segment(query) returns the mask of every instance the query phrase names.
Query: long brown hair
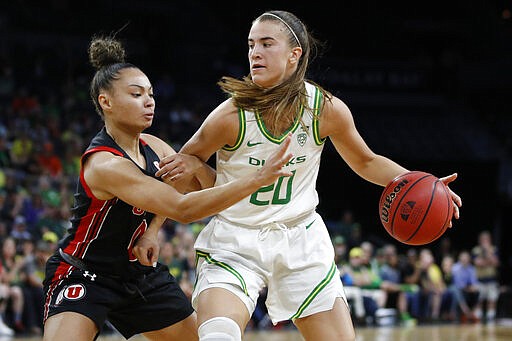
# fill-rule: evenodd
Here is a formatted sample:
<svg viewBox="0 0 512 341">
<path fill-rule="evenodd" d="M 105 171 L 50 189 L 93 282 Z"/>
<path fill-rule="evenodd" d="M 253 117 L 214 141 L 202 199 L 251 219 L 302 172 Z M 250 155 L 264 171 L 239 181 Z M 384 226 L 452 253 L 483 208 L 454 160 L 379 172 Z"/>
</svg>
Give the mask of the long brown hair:
<svg viewBox="0 0 512 341">
<path fill-rule="evenodd" d="M 294 115 L 299 112 L 300 107 L 303 106 L 311 111 L 316 118 L 320 114 L 312 111 L 308 104 L 305 86 L 306 74 L 310 61 L 317 54 L 318 42 L 311 34 L 303 23 L 291 12 L 275 10 L 266 12 L 257 17 L 253 22 L 275 21 L 283 25 L 288 33 L 288 43 L 291 48 L 300 46 L 303 51 L 296 70 L 290 77 L 282 83 L 272 88 L 264 88 L 254 83 L 250 74 L 241 79 L 225 76 L 217 83 L 223 91 L 230 95 L 235 105 L 245 110 L 256 111 L 266 118 L 267 127 L 273 134 L 279 134 L 283 128 L 283 122 L 290 123 L 295 119 Z M 330 93 L 311 80 L 306 80 L 319 87 L 325 99 L 331 99 Z"/>
</svg>

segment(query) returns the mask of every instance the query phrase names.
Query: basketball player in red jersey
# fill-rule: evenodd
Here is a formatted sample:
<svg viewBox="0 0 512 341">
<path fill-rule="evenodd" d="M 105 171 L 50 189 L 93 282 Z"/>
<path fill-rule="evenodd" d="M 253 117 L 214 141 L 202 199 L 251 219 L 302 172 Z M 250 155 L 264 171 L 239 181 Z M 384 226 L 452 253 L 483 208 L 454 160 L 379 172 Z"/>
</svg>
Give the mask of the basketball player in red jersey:
<svg viewBox="0 0 512 341">
<path fill-rule="evenodd" d="M 44 289 L 46 297 L 44 308 L 44 340 L 95 340 L 107 319 L 127 339 L 136 334 L 142 334 L 150 340 L 197 340 L 196 315 L 189 301 L 164 265 L 156 263 L 152 266 L 144 266 L 137 261 L 137 256 L 154 259 L 156 255 L 138 254 L 135 244 L 146 230 L 157 231 L 165 217 L 182 222 L 190 222 L 206 217 L 224 209 L 263 186 L 272 184 L 281 176 L 292 175 L 282 167 L 292 156 L 287 152 L 288 142 L 268 159 L 264 167 L 224 186 L 202 190 L 198 189 L 211 186 L 214 178 L 213 170 L 193 156 L 176 155 L 172 148 L 156 137 L 141 132 L 152 125 L 155 105 L 151 83 L 144 73 L 137 67 L 124 61 L 125 50 L 116 39 L 108 38 L 93 38 L 89 48 L 90 62 L 97 70 L 90 87 L 91 96 L 98 112 L 105 123 L 104 127 L 93 139 L 81 159 L 82 167 L 73 210 L 72 226 L 68 234 L 59 244 L 59 249 L 47 262 Z M 186 181 L 176 182 L 176 189 L 156 178 L 159 159 L 171 155 L 179 172 L 191 174 Z"/>
</svg>

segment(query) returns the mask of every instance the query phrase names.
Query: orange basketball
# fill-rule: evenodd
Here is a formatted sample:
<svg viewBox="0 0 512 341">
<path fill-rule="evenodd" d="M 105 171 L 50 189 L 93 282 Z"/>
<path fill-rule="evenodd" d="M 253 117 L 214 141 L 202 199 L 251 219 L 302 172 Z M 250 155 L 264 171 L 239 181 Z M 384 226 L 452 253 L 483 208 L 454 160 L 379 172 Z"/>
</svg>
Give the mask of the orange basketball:
<svg viewBox="0 0 512 341">
<path fill-rule="evenodd" d="M 448 188 L 438 178 L 431 174 L 419 171 L 412 171 L 401 175 L 392 180 L 384 189 L 379 201 L 379 213 L 381 222 L 389 234 L 397 240 L 408 245 L 422 245 L 430 243 L 441 237 L 446 230 L 453 214 L 453 203 Z"/>
</svg>

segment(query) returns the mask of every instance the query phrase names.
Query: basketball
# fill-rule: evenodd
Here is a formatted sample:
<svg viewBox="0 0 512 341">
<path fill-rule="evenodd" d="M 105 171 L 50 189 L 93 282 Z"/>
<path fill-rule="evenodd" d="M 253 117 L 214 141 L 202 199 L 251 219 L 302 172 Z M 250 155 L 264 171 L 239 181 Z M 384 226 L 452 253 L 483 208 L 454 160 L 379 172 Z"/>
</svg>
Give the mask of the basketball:
<svg viewBox="0 0 512 341">
<path fill-rule="evenodd" d="M 441 237 L 446 230 L 453 214 L 453 205 L 451 196 L 445 184 L 432 174 L 419 171 L 411 171 L 397 177 L 388 184 L 383 191 L 379 201 L 379 213 L 381 222 L 389 234 L 397 240 L 408 245 L 422 245 L 430 243 Z"/>
</svg>

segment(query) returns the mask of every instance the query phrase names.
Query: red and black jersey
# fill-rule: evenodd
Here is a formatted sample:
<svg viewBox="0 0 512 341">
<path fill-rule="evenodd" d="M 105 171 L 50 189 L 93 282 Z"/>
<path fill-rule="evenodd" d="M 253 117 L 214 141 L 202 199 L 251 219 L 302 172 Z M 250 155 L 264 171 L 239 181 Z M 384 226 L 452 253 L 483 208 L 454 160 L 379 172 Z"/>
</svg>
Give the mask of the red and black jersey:
<svg viewBox="0 0 512 341">
<path fill-rule="evenodd" d="M 132 249 L 136 241 L 146 230 L 155 215 L 128 204 L 117 198 L 113 198 L 109 200 L 99 200 L 92 193 L 85 181 L 82 167 L 75 195 L 75 204 L 72 210 L 73 216 L 71 220 L 72 225 L 67 236 L 58 244 L 64 252 L 81 260 L 93 271 L 102 274 L 125 278 L 130 277 L 134 270 L 137 260 L 132 253 Z M 81 158 L 82 165 L 91 154 L 100 151 L 107 151 L 131 160 L 127 154 L 107 133 L 104 127 L 93 139 Z M 157 170 L 157 166 L 160 159 L 150 146 L 140 139 L 140 149 L 146 160 L 146 169 L 142 169 L 134 162 L 143 174 L 153 177 Z M 63 266 L 61 275 L 58 268 L 54 276 L 59 277 L 68 270 Z"/>
</svg>

